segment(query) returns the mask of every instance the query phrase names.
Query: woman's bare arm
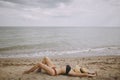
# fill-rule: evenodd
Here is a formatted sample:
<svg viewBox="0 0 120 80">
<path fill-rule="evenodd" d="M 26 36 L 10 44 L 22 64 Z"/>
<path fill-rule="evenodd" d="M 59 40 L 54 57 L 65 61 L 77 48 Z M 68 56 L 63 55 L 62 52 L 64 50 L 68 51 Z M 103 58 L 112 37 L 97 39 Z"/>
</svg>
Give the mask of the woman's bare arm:
<svg viewBox="0 0 120 80">
<path fill-rule="evenodd" d="M 97 75 L 95 74 L 91 75 L 93 74 L 84 73 L 80 73 L 74 72 L 72 69 L 69 73 L 70 76 L 79 77 L 93 77 Z"/>
</svg>

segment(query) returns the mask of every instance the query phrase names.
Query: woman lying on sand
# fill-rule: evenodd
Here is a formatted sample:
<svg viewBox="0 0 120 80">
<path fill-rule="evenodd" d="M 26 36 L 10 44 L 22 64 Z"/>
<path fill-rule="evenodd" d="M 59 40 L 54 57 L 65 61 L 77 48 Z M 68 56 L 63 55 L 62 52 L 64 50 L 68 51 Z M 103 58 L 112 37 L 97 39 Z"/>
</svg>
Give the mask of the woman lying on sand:
<svg viewBox="0 0 120 80">
<path fill-rule="evenodd" d="M 78 77 L 76 76 L 81 77 L 91 77 L 96 76 L 96 73 L 94 72 L 90 73 L 87 69 L 83 68 L 84 69 L 80 68 L 79 67 L 79 71 L 77 73 L 78 67 L 78 66 L 74 69 L 72 69 L 70 65 L 62 66 L 64 67 L 59 67 L 59 68 L 54 65 L 51 60 L 47 57 L 46 57 L 42 60 L 43 61 L 39 63 L 34 66 L 30 69 L 26 71 L 24 71 L 24 74 L 27 74 L 36 70 L 40 72 L 41 72 L 41 69 L 45 70 L 49 75 L 54 76 L 62 74 L 73 76 L 74 76 Z"/>
</svg>

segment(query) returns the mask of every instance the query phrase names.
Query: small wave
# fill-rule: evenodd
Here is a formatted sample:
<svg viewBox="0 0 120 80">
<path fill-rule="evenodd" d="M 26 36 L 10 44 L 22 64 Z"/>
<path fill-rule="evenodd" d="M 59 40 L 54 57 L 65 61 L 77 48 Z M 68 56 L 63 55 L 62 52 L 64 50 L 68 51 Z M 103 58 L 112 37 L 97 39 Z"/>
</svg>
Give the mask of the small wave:
<svg viewBox="0 0 120 80">
<path fill-rule="evenodd" d="M 50 49 L 59 48 L 57 49 L 68 46 L 69 48 L 69 45 L 67 43 L 63 42 L 47 42 L 43 43 L 45 42 L 37 44 L 32 43 L 34 44 L 30 43 L 32 44 L 28 44 L 22 45 L 23 44 L 12 46 L 4 47 L 0 47 L 0 51 L 8 51 L 15 50 L 13 51 L 17 50 L 21 50 L 34 49 L 39 49 L 43 50 Z"/>
<path fill-rule="evenodd" d="M 61 51 L 43 51 L 31 53 L 27 54 L 29 53 L 23 53 L 15 54 L 17 53 L 11 54 L 0 54 L 0 58 L 12 58 L 27 57 L 36 57 L 51 56 L 63 56 L 64 58 L 64 55 L 69 55 L 73 56 L 71 55 L 76 56 L 74 55 L 78 56 L 76 55 L 81 56 L 90 56 L 99 55 L 97 56 L 104 55 L 102 56 L 107 55 L 120 55 L 120 48 L 116 47 L 109 47 L 107 48 L 92 48 L 91 50 L 91 48 L 80 50 L 75 50 Z"/>
<path fill-rule="evenodd" d="M 0 48 L 0 51 L 6 51 L 13 50 L 17 50 L 20 49 L 18 50 L 29 49 L 34 48 L 34 46 L 26 45 L 16 45 L 18 46 L 14 46 L 8 47 Z"/>
</svg>

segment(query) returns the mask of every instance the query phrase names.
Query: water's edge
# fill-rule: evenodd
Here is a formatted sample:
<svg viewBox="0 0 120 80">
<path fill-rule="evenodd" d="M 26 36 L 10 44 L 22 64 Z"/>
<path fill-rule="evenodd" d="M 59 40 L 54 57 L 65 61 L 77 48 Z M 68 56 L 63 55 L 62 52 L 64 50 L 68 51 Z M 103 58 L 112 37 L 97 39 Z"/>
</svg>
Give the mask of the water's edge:
<svg viewBox="0 0 120 80">
<path fill-rule="evenodd" d="M 55 57 L 79 57 L 77 56 L 81 57 L 94 56 L 101 56 L 116 55 L 120 55 L 120 47 L 105 47 L 101 48 L 91 48 L 79 50 L 71 50 L 67 51 L 69 50 L 63 51 L 57 51 L 53 50 L 39 51 L 33 52 L 35 51 L 31 52 L 27 53 L 29 52 L 24 52 L 18 53 L 20 52 L 16 53 L 18 52 L 14 53 L 13 51 L 10 51 L 10 53 L 1 53 L 0 51 L 1 55 L 0 53 L 0 58 L 13 58 L 28 57 L 32 57 L 30 58 L 35 57 L 42 57 L 46 56 Z"/>
</svg>

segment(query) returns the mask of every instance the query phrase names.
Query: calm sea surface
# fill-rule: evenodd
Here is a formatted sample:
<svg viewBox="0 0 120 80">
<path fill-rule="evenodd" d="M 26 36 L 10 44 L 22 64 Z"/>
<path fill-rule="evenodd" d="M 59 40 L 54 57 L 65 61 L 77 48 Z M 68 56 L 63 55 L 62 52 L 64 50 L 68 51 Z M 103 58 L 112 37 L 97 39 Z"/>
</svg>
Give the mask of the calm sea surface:
<svg viewBox="0 0 120 80">
<path fill-rule="evenodd" d="M 49 27 L 42 28 L 44 27 L 18 27 L 0 27 L 0 57 L 8 57 L 13 56 L 11 57 L 18 56 L 36 56 L 40 55 L 40 56 L 57 54 L 62 55 L 62 53 L 66 54 L 73 53 L 73 54 L 81 51 L 82 50 L 86 50 L 95 48 L 99 49 L 101 48 L 118 47 L 119 49 L 120 43 L 120 29 L 119 27 L 113 28 L 103 28 L 105 27 L 99 28 L 94 28 L 96 27 L 88 28 L 84 28 L 82 27 L 78 28 L 71 27 L 69 28 L 65 27 L 61 28 Z"/>
</svg>

